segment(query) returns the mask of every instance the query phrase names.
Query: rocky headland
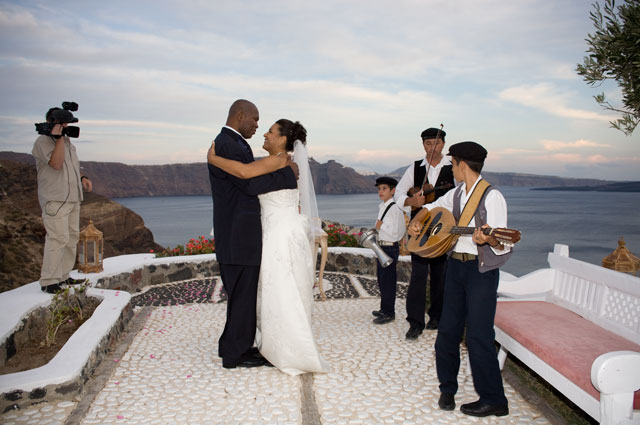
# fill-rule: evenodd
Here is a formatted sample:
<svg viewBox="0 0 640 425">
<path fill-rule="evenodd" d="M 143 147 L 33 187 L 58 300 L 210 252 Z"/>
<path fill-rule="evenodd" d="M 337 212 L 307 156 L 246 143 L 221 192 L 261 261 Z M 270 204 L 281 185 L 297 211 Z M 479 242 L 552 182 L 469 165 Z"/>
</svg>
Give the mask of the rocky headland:
<svg viewBox="0 0 640 425">
<path fill-rule="evenodd" d="M 41 218 L 41 211 L 37 196 L 36 170 L 34 165 L 8 160 L 0 160 L 0 292 L 12 289 L 39 279 L 45 234 Z M 85 199 L 81 207 L 80 229 L 84 228 L 90 219 L 104 234 L 104 257 L 143 252 L 161 249 L 154 241 L 151 231 L 147 228 L 139 215 L 119 204 L 101 195 L 94 193 L 85 193 Z"/>
<path fill-rule="evenodd" d="M 94 192 L 109 198 L 187 195 L 211 195 L 207 164 L 203 163 L 152 165 L 130 165 L 114 162 L 81 161 L 82 173 L 90 177 L 94 184 Z M 333 160 L 321 164 L 311 158 L 310 163 L 315 189 L 318 194 L 347 194 L 372 193 L 376 191 L 375 181 L 380 174 L 364 175 Z M 542 187 L 563 187 L 600 186 L 615 182 L 593 179 L 569 178 L 518 173 L 501 173 L 486 171 L 482 175 L 495 186 Z M 33 157 L 27 153 L 0 152 L 0 159 L 7 159 L 33 165 L 35 164 Z M 385 174 L 400 179 L 407 167 Z"/>
</svg>

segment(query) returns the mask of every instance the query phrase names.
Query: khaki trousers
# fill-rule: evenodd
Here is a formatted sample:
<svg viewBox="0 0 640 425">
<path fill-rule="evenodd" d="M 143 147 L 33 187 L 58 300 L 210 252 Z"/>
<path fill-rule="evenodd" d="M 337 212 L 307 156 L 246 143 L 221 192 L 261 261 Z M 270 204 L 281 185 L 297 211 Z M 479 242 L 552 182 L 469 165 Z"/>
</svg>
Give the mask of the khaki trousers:
<svg viewBox="0 0 640 425">
<path fill-rule="evenodd" d="M 46 233 L 42 268 L 41 270 L 40 285 L 45 286 L 62 282 L 69 278 L 69 273 L 75 265 L 77 244 L 79 235 L 79 224 L 80 202 L 65 202 L 51 201 L 46 204 L 43 210 L 42 218 Z"/>
</svg>

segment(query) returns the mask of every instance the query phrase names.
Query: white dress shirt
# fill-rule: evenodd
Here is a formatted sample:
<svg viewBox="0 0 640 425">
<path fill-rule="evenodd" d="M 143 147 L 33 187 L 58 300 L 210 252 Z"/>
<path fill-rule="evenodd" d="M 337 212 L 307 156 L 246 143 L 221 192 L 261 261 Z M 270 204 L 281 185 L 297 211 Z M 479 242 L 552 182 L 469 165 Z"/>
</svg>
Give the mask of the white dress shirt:
<svg viewBox="0 0 640 425">
<path fill-rule="evenodd" d="M 411 206 L 404 206 L 405 201 L 407 198 L 407 192 L 413 187 L 415 187 L 414 176 L 415 162 L 412 162 L 403 175 L 396 188 L 395 195 L 394 197 L 398 205 L 406 211 L 404 212 L 411 213 Z M 436 166 L 430 166 L 428 173 L 428 179 L 429 183 L 435 186 L 441 170 L 443 166 L 450 165 L 451 163 L 449 156 L 444 156 Z M 427 163 L 426 156 L 419 165 L 426 167 Z"/>
<path fill-rule="evenodd" d="M 396 242 L 402 239 L 406 231 L 405 220 L 403 211 L 396 202 L 389 210 L 385 216 L 381 226 L 378 232 L 378 240 L 389 242 Z M 391 198 L 383 203 L 379 203 L 379 211 L 377 216 L 377 220 L 380 220 L 386 209 L 395 199 Z"/>
<path fill-rule="evenodd" d="M 505 198 L 498 190 L 494 189 L 489 192 L 485 199 L 485 204 L 487 212 L 487 224 L 492 228 L 507 228 L 507 207 Z M 454 252 L 478 255 L 477 245 L 472 239 L 472 235 L 461 235 L 454 248 Z M 457 187 L 450 190 L 444 195 L 432 203 L 424 205 L 424 208 L 431 209 L 437 207 L 443 207 L 450 211 L 453 211 L 453 202 Z M 467 194 L 466 183 L 462 183 L 460 206 L 462 212 L 466 204 L 482 176 L 479 176 Z M 498 249 L 491 247 L 496 255 L 503 255 L 510 251 L 509 247 Z M 469 227 L 475 227 L 475 215 L 467 226 Z"/>
</svg>

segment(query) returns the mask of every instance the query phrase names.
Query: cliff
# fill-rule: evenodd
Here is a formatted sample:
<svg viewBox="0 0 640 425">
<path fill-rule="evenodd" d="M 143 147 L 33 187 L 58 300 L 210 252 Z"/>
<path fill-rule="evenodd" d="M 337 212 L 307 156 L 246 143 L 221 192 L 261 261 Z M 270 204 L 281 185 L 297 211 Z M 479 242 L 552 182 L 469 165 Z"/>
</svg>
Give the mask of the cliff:
<svg viewBox="0 0 640 425">
<path fill-rule="evenodd" d="M 41 219 L 41 211 L 37 196 L 36 170 L 34 166 L 7 160 L 0 160 L 0 292 L 8 290 L 39 279 L 45 234 Z M 152 232 L 145 227 L 142 218 L 132 211 L 115 202 L 95 193 L 85 193 L 85 200 L 81 206 L 80 228 L 84 228 L 91 218 L 98 229 L 104 232 L 104 253 L 105 257 L 134 253 L 147 252 L 151 249 L 157 250 L 162 248 L 154 242 Z"/>
<path fill-rule="evenodd" d="M 108 198 L 187 195 L 210 195 L 210 187 L 207 164 L 203 163 L 152 165 L 130 165 L 114 162 L 81 161 L 82 173 L 90 177 L 94 185 L 94 191 Z M 352 168 L 344 166 L 332 159 L 322 165 L 311 158 L 310 165 L 317 194 L 351 194 L 376 192 L 375 181 L 381 174 L 361 175 Z M 609 181 L 593 179 L 569 178 L 518 173 L 501 173 L 486 171 L 482 175 L 495 186 L 546 187 L 564 187 L 597 186 L 613 183 Z M 29 154 L 10 152 L 0 152 L 0 159 L 8 159 L 34 165 L 34 158 Z M 407 167 L 403 167 L 385 175 L 401 178 Z"/>
</svg>

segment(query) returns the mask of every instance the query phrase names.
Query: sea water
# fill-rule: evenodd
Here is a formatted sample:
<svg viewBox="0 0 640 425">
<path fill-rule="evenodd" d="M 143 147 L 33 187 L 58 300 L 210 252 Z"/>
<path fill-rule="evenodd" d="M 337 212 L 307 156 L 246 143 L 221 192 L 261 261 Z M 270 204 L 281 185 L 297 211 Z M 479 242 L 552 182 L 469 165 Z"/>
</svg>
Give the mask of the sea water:
<svg viewBox="0 0 640 425">
<path fill-rule="evenodd" d="M 617 240 L 623 235 L 629 249 L 636 255 L 640 257 L 640 193 L 575 192 L 571 191 L 541 191 L 517 187 L 500 187 L 508 205 L 508 227 L 522 231 L 522 239 L 514 248 L 513 255 L 503 269 L 518 276 L 548 266 L 547 253 L 552 251 L 555 243 L 568 244 L 571 257 L 599 265 L 602 259 L 613 251 L 618 245 Z M 114 200 L 139 214 L 153 234 L 156 242 L 163 246 L 184 245 L 190 238 L 202 235 L 209 237 L 212 227 L 213 204 L 210 196 L 167 196 L 157 197 L 119 198 Z M 317 195 L 319 214 L 324 219 L 358 227 L 374 227 L 380 201 L 376 193 L 352 195 Z"/>
</svg>

